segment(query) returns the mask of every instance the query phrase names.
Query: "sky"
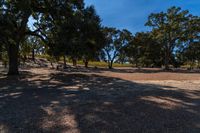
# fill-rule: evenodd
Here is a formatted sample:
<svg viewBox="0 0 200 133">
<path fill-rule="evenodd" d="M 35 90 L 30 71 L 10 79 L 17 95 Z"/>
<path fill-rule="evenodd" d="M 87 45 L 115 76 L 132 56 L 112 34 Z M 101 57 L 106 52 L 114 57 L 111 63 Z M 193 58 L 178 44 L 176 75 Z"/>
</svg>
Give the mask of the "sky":
<svg viewBox="0 0 200 133">
<path fill-rule="evenodd" d="M 137 32 L 146 31 L 150 28 L 144 26 L 150 13 L 154 13 L 162 11 L 166 11 L 169 7 L 173 6 L 177 6 L 180 7 L 185 10 L 189 10 L 193 15 L 197 15 L 200 16 L 200 0 L 85 0 L 85 2 L 86 6 L 90 5 L 94 5 L 97 11 L 97 14 L 101 17 L 103 26 L 115 27 L 119 29 L 127 29 L 133 33 L 133 34 Z"/>
</svg>

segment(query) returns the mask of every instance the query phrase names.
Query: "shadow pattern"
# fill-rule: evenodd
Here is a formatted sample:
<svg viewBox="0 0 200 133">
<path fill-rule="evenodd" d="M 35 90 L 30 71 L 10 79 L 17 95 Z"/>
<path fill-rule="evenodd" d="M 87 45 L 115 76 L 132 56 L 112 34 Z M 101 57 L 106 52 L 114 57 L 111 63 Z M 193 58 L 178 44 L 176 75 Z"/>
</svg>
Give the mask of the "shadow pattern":
<svg viewBox="0 0 200 133">
<path fill-rule="evenodd" d="M 105 77 L 93 74 L 88 75 L 84 74 L 67 73 L 59 72 L 54 74 L 44 75 L 35 75 L 29 72 L 20 77 L 7 77 L 0 79 L 0 132 L 11 133 L 15 132 L 26 133 L 30 132 L 33 133 L 61 133 L 65 132 L 74 133 L 137 133 L 158 133 L 162 132 L 167 133 L 171 132 L 178 133 L 196 133 L 200 132 L 200 91 L 186 91 L 168 86 L 163 86 L 151 84 L 146 84 L 136 83 L 116 78 Z"/>
</svg>

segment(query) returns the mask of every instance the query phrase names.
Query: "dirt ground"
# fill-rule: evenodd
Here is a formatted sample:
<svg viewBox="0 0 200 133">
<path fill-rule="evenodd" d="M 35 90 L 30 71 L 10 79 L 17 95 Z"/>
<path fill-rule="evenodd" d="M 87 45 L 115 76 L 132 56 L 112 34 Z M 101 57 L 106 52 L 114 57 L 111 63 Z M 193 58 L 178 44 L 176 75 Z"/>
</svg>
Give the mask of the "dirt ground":
<svg viewBox="0 0 200 133">
<path fill-rule="evenodd" d="M 0 76 L 0 133 L 88 133 L 200 133 L 200 73 L 197 73 L 179 70 L 170 72 L 164 72 L 159 69 L 141 69 L 141 70 L 130 68 L 108 70 L 106 69 L 75 69 L 70 68 L 63 71 L 58 71 L 46 68 L 30 68 L 32 69 L 21 70 L 21 75 L 18 77 L 7 77 L 2 69 Z"/>
</svg>

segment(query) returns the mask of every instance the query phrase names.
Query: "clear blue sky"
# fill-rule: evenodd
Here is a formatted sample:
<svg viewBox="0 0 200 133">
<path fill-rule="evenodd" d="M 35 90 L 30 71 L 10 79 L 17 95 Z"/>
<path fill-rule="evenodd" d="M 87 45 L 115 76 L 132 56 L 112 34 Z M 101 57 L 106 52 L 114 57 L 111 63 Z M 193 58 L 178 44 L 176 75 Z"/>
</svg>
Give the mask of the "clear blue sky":
<svg viewBox="0 0 200 133">
<path fill-rule="evenodd" d="M 96 9 L 102 20 L 102 24 L 105 26 L 109 26 L 114 27 L 121 29 L 125 28 L 129 30 L 134 33 L 137 32 L 142 31 L 146 31 L 147 29 L 148 28 L 143 25 L 146 23 L 148 15 L 153 12 L 167 11 L 166 10 L 166 9 L 172 6 L 177 6 L 183 8 L 181 9 L 186 9 L 190 11 L 193 15 L 199 15 L 200 17 L 200 0 L 85 0 L 85 4 L 88 5 L 94 5 Z"/>
</svg>

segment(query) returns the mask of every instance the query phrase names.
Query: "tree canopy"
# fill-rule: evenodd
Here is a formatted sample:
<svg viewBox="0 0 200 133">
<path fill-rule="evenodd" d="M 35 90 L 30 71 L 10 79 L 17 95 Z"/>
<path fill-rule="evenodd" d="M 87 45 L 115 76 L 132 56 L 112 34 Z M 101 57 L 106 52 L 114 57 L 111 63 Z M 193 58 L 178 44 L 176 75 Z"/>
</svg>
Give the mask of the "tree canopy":
<svg viewBox="0 0 200 133">
<path fill-rule="evenodd" d="M 13 75 L 19 74 L 18 69 L 20 63 L 20 59 L 31 53 L 33 62 L 38 49 L 39 50 L 44 50 L 46 54 L 53 58 L 58 58 L 63 57 L 64 61 L 64 68 L 66 68 L 66 57 L 72 60 L 75 67 L 78 60 L 83 60 L 86 68 L 90 60 L 102 60 L 107 62 L 109 68 L 112 68 L 114 62 L 127 63 L 131 63 L 139 67 L 159 67 L 163 66 L 168 70 L 172 64 L 175 68 L 187 62 L 200 64 L 199 50 L 200 32 L 200 17 L 190 14 L 188 10 L 183 10 L 178 7 L 171 7 L 166 12 L 154 13 L 150 14 L 146 25 L 152 28 L 147 32 L 139 32 L 134 35 L 126 29 L 120 29 L 102 26 L 100 17 L 96 12 L 94 6 L 85 6 L 83 0 L 42 0 L 38 1 L 32 0 L 18 0 L 14 1 L 8 0 L 0 0 L 0 60 L 7 58 L 9 66 L 8 74 Z"/>
</svg>

